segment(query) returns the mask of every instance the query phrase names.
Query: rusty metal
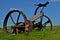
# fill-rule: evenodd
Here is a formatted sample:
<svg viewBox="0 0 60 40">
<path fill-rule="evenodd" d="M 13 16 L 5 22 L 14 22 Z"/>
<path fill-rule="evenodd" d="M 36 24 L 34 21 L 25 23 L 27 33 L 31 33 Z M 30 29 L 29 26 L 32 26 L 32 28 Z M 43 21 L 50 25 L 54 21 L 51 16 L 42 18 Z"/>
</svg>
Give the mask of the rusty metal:
<svg viewBox="0 0 60 40">
<path fill-rule="evenodd" d="M 12 21 L 16 26 L 18 24 L 19 16 L 21 13 L 24 18 L 24 22 L 25 20 L 26 22 L 27 18 L 24 13 L 21 12 L 23 11 L 15 10 L 11 10 L 6 16 L 4 20 L 3 27 L 3 31 L 6 32 L 7 32 L 7 24 L 9 16 L 10 16 Z M 17 19 L 17 23 L 15 23 L 11 15 L 13 12 L 18 12 L 18 14 L 19 14 Z"/>
<path fill-rule="evenodd" d="M 32 32 L 33 26 L 33 25 L 32 21 L 28 20 L 27 19 L 25 26 L 25 34 L 28 34 L 31 30 Z"/>
<path fill-rule="evenodd" d="M 12 33 L 16 32 L 14 33 L 18 34 L 19 30 L 21 32 L 22 31 L 26 34 L 31 30 L 32 30 L 33 25 L 31 21 L 27 20 L 27 18 L 23 12 L 18 10 L 11 10 L 6 16 L 4 20 L 3 26 L 3 30 L 5 34 L 6 33 L 8 32 L 7 27 L 8 18 L 10 17 L 12 21 L 15 25 L 10 27 L 14 30 L 13 31 Z M 16 23 L 14 21 L 11 15 L 13 12 L 18 12 L 19 15 L 18 16 Z M 24 22 L 18 22 L 19 20 L 19 18 L 22 13 L 23 19 L 24 17 Z M 21 23 L 22 23 L 22 24 L 21 25 Z M 27 26 L 28 25 L 30 26 Z M 27 31 L 27 29 L 28 29 L 28 30 Z"/>
<path fill-rule="evenodd" d="M 3 27 L 4 34 L 5 33 L 9 32 L 7 28 L 7 23 L 9 18 L 9 16 L 14 24 L 14 26 L 11 26 L 12 31 L 13 29 L 12 33 L 16 33 L 17 34 L 21 32 L 24 32 L 25 34 L 29 34 L 30 31 L 32 31 L 32 29 L 38 27 L 40 29 L 44 28 L 44 26 L 45 28 L 47 24 L 50 23 L 50 27 L 49 25 L 50 29 L 52 29 L 52 22 L 50 18 L 48 16 L 44 15 L 43 8 L 44 10 L 44 8 L 48 3 L 48 2 L 44 4 L 43 5 L 37 7 L 36 9 L 33 17 L 29 19 L 27 19 L 26 15 L 21 11 L 20 11 L 17 9 L 11 10 L 6 16 L 4 20 Z M 18 15 L 16 23 L 15 23 L 13 18 L 12 15 L 13 12 L 18 12 L 19 15 Z M 24 22 L 19 22 L 20 15 L 22 15 L 24 20 Z M 37 10 L 42 6 L 43 6 L 43 7 L 40 13 L 38 14 L 37 15 Z M 44 16 L 47 20 L 45 23 L 42 23 L 43 19 Z M 35 23 L 36 18 L 37 19 L 40 18 L 39 20 L 41 20 L 39 22 Z"/>
</svg>

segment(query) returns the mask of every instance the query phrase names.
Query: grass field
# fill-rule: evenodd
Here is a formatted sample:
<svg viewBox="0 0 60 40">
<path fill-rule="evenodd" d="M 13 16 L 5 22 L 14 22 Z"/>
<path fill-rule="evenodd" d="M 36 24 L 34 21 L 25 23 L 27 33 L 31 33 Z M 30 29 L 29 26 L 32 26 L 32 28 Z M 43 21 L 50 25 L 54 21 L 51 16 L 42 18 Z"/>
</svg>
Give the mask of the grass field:
<svg viewBox="0 0 60 40">
<path fill-rule="evenodd" d="M 9 34 L 4 34 L 2 29 L 0 29 L 0 40 L 60 40 L 60 27 L 53 27 L 53 29 L 51 30 L 47 29 L 49 30 L 45 30 L 44 28 L 43 32 L 41 29 L 41 31 L 37 31 L 35 30 L 29 33 L 29 35 L 25 35 L 22 33 L 17 35 Z"/>
</svg>

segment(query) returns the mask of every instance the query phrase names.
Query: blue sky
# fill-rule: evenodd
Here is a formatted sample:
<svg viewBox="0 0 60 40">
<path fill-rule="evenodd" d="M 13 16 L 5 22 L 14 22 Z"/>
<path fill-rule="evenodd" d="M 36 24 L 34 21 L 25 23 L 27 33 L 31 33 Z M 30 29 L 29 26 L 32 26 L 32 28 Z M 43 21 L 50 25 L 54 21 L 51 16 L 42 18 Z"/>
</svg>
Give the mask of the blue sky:
<svg viewBox="0 0 60 40">
<path fill-rule="evenodd" d="M 42 3 L 42 4 L 46 2 L 48 0 L 0 0 L 0 20 L 3 20 L 4 21 L 4 19 L 7 14 L 10 10 L 10 8 L 16 8 L 23 11 L 27 17 L 28 19 L 34 15 L 34 12 L 36 8 L 37 7 L 33 5 L 35 4 Z M 44 10 L 45 14 L 46 15 L 50 17 L 53 23 L 53 25 L 60 25 L 60 2 L 56 1 L 58 2 L 54 1 L 56 2 L 50 2 Z M 0 22 L 0 25 L 2 28 L 3 22 Z"/>
</svg>

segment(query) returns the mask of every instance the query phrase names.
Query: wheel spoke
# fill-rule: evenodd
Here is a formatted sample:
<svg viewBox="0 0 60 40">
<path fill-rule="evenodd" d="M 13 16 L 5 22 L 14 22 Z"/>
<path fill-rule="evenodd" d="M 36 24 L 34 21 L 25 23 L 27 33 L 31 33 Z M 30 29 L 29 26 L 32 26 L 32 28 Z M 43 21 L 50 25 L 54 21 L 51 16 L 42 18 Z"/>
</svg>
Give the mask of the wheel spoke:
<svg viewBox="0 0 60 40">
<path fill-rule="evenodd" d="M 43 20 L 43 15 L 40 20 L 41 25 Z"/>
<path fill-rule="evenodd" d="M 44 23 L 43 24 L 45 27 L 50 21 L 49 20 Z"/>
<path fill-rule="evenodd" d="M 15 24 L 15 23 L 11 15 L 10 16 L 10 17 L 13 23 Z"/>
<path fill-rule="evenodd" d="M 20 12 L 17 18 L 17 22 L 16 22 L 18 25 L 19 18 L 20 16 Z"/>
</svg>

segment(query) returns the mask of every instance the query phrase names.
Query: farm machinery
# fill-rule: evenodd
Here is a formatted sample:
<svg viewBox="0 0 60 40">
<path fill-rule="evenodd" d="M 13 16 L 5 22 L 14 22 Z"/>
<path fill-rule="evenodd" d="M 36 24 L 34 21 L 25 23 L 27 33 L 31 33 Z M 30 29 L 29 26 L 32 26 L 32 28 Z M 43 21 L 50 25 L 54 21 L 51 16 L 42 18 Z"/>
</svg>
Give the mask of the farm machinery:
<svg viewBox="0 0 60 40">
<path fill-rule="evenodd" d="M 4 20 L 4 23 L 3 23 L 3 31 L 4 31 L 4 33 L 15 33 L 17 34 L 21 32 L 24 32 L 25 34 L 28 34 L 30 31 L 32 31 L 32 29 L 36 28 L 36 27 L 41 30 L 42 28 L 47 28 L 47 26 L 49 24 L 49 26 L 50 28 L 49 29 L 52 29 L 52 22 L 51 19 L 49 17 L 45 15 L 43 11 L 44 7 L 46 7 L 48 3 L 49 4 L 49 2 L 46 2 L 45 4 L 41 4 L 40 2 L 39 4 L 35 4 L 35 6 L 37 6 L 37 8 L 36 9 L 33 17 L 29 19 L 26 17 L 26 15 L 21 11 L 17 9 L 14 9 L 12 10 L 6 16 Z M 12 19 L 11 20 L 14 25 L 8 26 L 8 20 Z M 13 18 L 13 15 L 16 14 L 15 12 L 17 12 L 18 16 L 17 16 L 16 21 L 14 21 L 15 20 L 15 17 Z M 37 12 L 39 8 L 42 7 L 42 8 L 39 14 L 37 14 Z M 23 17 L 24 21 L 22 22 L 20 21 L 21 20 L 20 17 L 22 15 L 22 17 Z M 43 23 L 43 18 L 45 20 L 44 18 L 46 18 L 46 21 Z M 36 22 L 37 19 L 40 21 Z M 9 18 L 11 18 L 9 19 Z M 14 13 L 14 14 L 13 13 Z M 19 20 L 20 19 L 20 20 Z"/>
</svg>

